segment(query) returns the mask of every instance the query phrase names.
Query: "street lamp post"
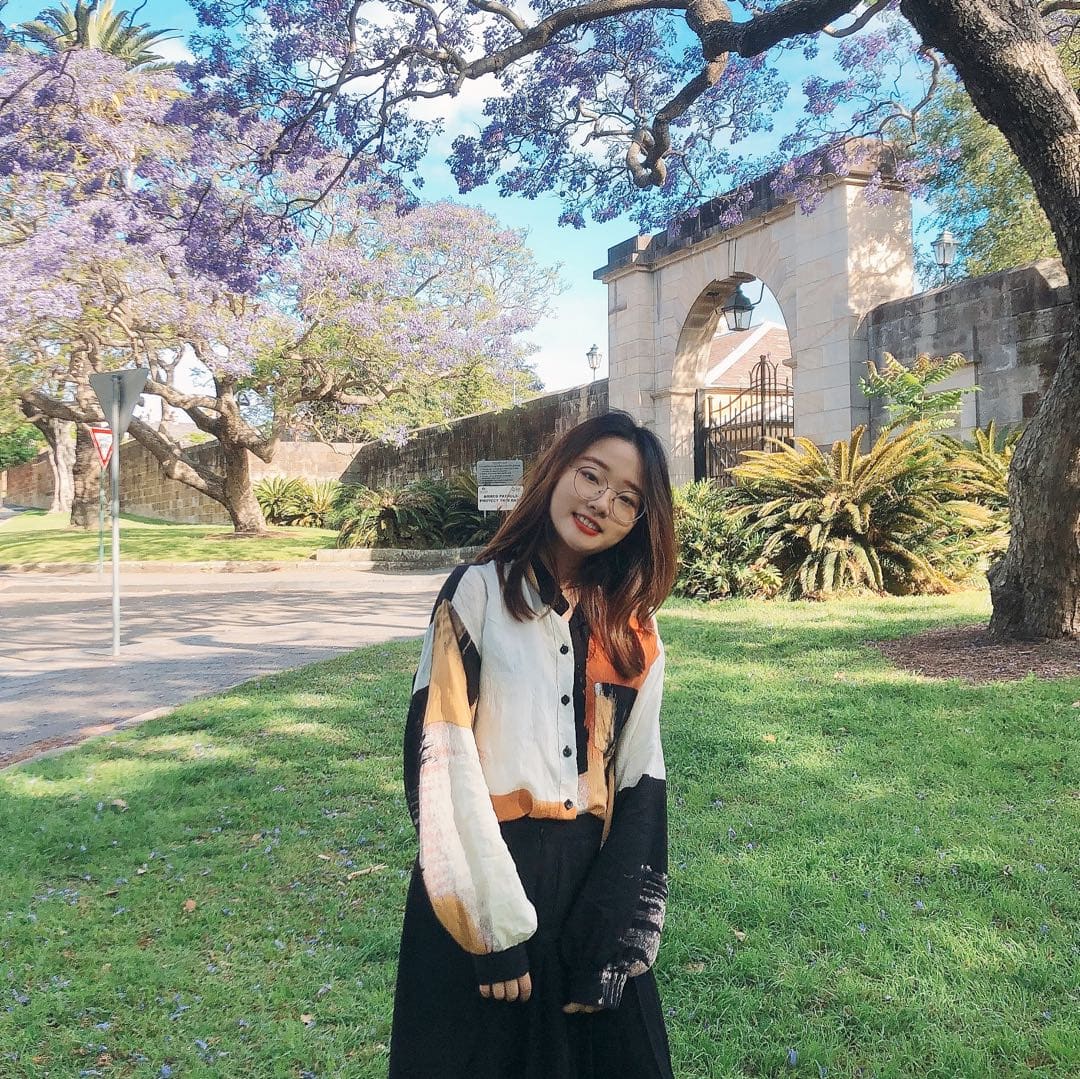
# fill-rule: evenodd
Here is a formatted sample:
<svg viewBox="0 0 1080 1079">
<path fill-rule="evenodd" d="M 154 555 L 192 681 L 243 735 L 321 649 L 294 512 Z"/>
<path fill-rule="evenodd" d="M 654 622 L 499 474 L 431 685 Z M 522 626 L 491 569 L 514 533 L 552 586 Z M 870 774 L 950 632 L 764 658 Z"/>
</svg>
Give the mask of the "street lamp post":
<svg viewBox="0 0 1080 1079">
<path fill-rule="evenodd" d="M 602 355 L 595 342 L 586 353 L 587 362 L 592 372 L 592 379 L 595 381 L 597 371 L 600 365 Z"/>
<path fill-rule="evenodd" d="M 932 245 L 935 262 L 942 271 L 942 285 L 947 284 L 949 267 L 954 263 L 959 244 L 948 229 L 942 231 Z"/>
</svg>

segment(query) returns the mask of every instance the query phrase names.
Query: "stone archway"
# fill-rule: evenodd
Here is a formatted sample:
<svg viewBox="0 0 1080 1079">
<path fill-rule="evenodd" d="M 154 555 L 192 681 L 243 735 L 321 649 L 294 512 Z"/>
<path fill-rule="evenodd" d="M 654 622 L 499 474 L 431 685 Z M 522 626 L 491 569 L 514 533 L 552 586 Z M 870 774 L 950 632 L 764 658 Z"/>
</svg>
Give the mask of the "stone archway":
<svg viewBox="0 0 1080 1079">
<path fill-rule="evenodd" d="M 857 388 L 869 356 L 864 314 L 883 302 L 912 294 L 913 280 L 910 200 L 903 191 L 894 191 L 888 203 L 863 197 L 870 171 L 829 180 L 813 213 L 806 213 L 792 200 L 773 196 L 769 177 L 753 185 L 753 202 L 736 229 L 721 228 L 724 197 L 703 205 L 687 227 L 647 237 L 637 236 L 609 250 L 608 263 L 594 275 L 608 285 L 609 353 L 609 407 L 625 410 L 654 429 L 667 446 L 675 485 L 693 480 L 694 398 L 706 372 L 711 342 L 723 303 L 741 281 L 757 277 L 768 286 L 782 310 L 791 340 L 796 433 L 823 445 L 848 436 L 853 426 L 868 419 L 868 403 Z"/>
</svg>

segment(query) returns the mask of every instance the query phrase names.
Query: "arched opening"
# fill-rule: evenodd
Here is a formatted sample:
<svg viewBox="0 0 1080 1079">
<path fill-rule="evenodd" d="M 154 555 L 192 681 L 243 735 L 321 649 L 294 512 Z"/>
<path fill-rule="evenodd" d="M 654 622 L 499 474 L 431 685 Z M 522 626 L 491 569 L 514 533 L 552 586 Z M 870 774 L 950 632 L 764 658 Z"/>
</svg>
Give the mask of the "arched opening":
<svg viewBox="0 0 1080 1079">
<path fill-rule="evenodd" d="M 763 281 L 746 273 L 706 288 L 700 299 L 703 307 L 712 307 L 711 318 L 699 319 L 701 330 L 712 329 L 704 348 L 699 345 L 698 369 L 700 373 L 695 398 L 694 479 L 712 478 L 725 486 L 734 481 L 730 471 L 748 450 L 775 450 L 773 439 L 789 442 L 794 438 L 793 345 L 785 315 L 774 293 Z"/>
</svg>

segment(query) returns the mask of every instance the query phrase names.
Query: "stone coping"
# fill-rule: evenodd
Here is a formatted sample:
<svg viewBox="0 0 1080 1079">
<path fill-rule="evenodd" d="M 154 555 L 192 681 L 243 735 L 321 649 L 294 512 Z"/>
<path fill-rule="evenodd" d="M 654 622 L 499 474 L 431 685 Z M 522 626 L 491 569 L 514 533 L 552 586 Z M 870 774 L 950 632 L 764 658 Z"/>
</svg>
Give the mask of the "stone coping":
<svg viewBox="0 0 1080 1079">
<path fill-rule="evenodd" d="M 441 565 L 451 562 L 468 561 L 480 553 L 483 547 L 463 547 L 448 549 L 413 549 L 325 548 L 314 552 L 316 561 L 325 563 L 346 564 L 357 561 L 369 561 L 377 563 L 390 562 L 400 562 L 418 566 L 427 565 Z"/>
</svg>

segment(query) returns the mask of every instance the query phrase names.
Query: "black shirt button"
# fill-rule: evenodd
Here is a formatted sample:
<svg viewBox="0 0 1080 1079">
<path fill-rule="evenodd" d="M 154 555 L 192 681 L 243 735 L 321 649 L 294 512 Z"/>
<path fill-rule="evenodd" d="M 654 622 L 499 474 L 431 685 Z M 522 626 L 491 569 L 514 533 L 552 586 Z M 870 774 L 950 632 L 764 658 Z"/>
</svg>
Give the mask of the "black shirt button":
<svg viewBox="0 0 1080 1079">
<path fill-rule="evenodd" d="M 560 653 L 566 655 L 569 651 L 569 647 L 564 643 L 560 648 Z"/>
<path fill-rule="evenodd" d="M 572 754 L 572 750 L 570 746 L 565 746 L 563 750 L 563 756 L 569 758 Z"/>
<path fill-rule="evenodd" d="M 568 810 L 572 809 L 574 806 L 573 800 L 567 799 L 564 803 L 564 807 Z"/>
<path fill-rule="evenodd" d="M 564 694 L 561 699 L 561 704 L 565 705 L 569 704 L 571 698 L 567 695 Z"/>
</svg>

